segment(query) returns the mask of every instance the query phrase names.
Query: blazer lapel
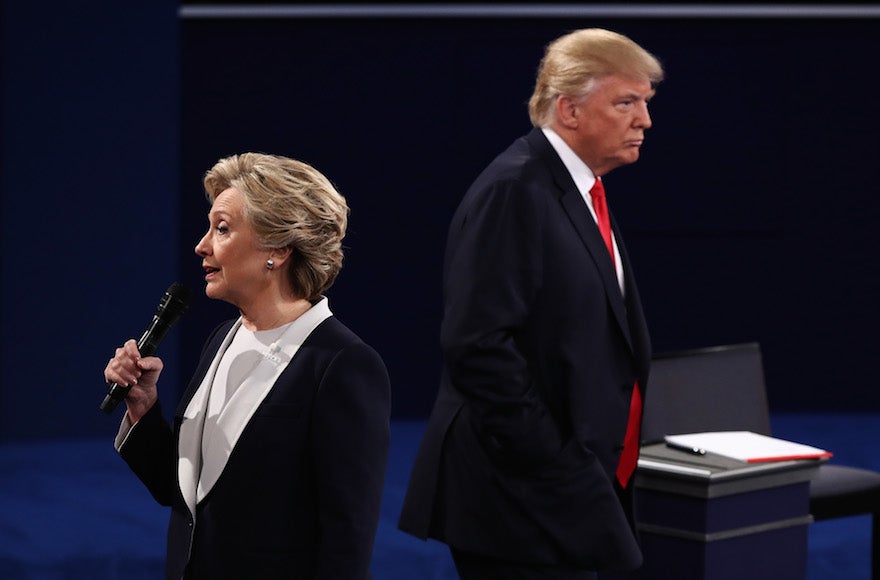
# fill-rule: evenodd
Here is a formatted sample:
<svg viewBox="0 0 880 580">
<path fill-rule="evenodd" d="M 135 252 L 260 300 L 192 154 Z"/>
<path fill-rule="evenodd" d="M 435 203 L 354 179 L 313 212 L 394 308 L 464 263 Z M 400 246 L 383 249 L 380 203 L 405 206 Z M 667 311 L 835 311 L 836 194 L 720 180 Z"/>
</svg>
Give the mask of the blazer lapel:
<svg viewBox="0 0 880 580">
<path fill-rule="evenodd" d="M 601 276 L 612 311 L 631 348 L 633 347 L 625 303 L 613 264 L 609 257 L 608 251 L 598 227 L 589 210 L 581 194 L 564 164 L 550 143 L 539 129 L 534 129 L 527 138 L 547 163 L 554 181 L 561 192 L 559 200 L 568 217 L 591 256 Z M 617 237 L 617 229 L 612 217 L 613 231 Z"/>
<path fill-rule="evenodd" d="M 227 333 L 203 379 L 188 403 L 182 417 L 178 438 L 178 475 L 179 487 L 187 506 L 194 518 L 197 499 L 197 488 L 202 467 L 202 438 L 208 397 L 221 357 L 228 347 L 241 323 L 240 318 Z"/>
<path fill-rule="evenodd" d="M 217 428 L 211 440 L 206 442 L 196 496 L 196 502 L 201 501 L 210 491 L 222 472 L 237 441 L 256 410 L 268 394 L 299 345 L 295 345 L 290 353 L 274 353 L 264 356 L 232 396 L 218 418 Z"/>
<path fill-rule="evenodd" d="M 601 276 L 611 308 L 618 323 L 624 332 L 628 342 L 632 345 L 624 300 L 613 264 L 609 256 L 607 248 L 596 224 L 579 192 L 572 185 L 572 189 L 563 193 L 560 202 L 591 256 Z"/>
</svg>

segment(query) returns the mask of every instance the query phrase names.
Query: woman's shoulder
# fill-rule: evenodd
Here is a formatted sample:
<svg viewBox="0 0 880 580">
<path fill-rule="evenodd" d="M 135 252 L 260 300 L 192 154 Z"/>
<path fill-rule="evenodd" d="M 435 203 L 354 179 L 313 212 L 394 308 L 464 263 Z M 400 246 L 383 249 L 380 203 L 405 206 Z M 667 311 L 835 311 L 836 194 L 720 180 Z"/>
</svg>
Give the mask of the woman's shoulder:
<svg viewBox="0 0 880 580">
<path fill-rule="evenodd" d="M 326 346 L 333 345 L 343 348 L 350 346 L 362 344 L 366 345 L 363 339 L 335 316 L 329 316 L 324 320 L 313 330 L 308 339 L 309 342 L 315 342 Z"/>
<path fill-rule="evenodd" d="M 375 360 L 382 361 L 380 354 L 354 331 L 333 315 L 326 319 L 316 327 L 304 345 L 309 345 L 317 352 L 330 358 L 334 358 L 345 351 L 351 354 L 360 353 L 360 357 L 374 358 Z"/>
</svg>

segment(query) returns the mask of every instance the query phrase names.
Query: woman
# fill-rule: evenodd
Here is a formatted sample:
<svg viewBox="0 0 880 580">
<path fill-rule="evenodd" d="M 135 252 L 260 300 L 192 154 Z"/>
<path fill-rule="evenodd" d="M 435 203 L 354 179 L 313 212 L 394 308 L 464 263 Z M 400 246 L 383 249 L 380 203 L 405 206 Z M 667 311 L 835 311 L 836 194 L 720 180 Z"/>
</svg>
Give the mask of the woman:
<svg viewBox="0 0 880 580">
<path fill-rule="evenodd" d="M 323 293 L 331 286 L 341 267 L 348 206 L 326 177 L 305 163 L 278 156 L 248 153 L 220 160 L 205 176 L 204 185 L 211 204 L 208 231 L 195 248 L 204 265 L 207 296 L 229 302 L 240 310 L 240 318 L 221 324 L 208 339 L 196 372 L 177 408 L 173 428 L 163 419 L 156 387 L 163 361 L 155 357 L 140 358 L 135 340 L 125 342 L 104 371 L 106 381 L 132 385 L 116 444 L 117 450 L 161 505 L 170 506 L 166 579 L 279 578 L 367 579 L 378 518 L 389 442 L 390 383 L 381 357 L 332 315 Z"/>
</svg>

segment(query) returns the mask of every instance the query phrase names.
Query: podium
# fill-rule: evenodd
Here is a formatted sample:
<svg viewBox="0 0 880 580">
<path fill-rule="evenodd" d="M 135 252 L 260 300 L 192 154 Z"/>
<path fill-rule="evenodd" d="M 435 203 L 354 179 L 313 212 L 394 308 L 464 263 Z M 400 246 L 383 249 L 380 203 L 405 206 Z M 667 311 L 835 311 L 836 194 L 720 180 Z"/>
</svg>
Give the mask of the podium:
<svg viewBox="0 0 880 580">
<path fill-rule="evenodd" d="M 644 564 L 638 572 L 614 577 L 643 580 L 804 580 L 806 576 L 807 541 L 808 527 L 813 520 L 809 512 L 809 485 L 822 460 L 813 459 L 752 463 L 710 453 L 698 455 L 670 448 L 660 443 L 642 447 L 635 483 L 636 518 L 644 555 Z"/>
</svg>

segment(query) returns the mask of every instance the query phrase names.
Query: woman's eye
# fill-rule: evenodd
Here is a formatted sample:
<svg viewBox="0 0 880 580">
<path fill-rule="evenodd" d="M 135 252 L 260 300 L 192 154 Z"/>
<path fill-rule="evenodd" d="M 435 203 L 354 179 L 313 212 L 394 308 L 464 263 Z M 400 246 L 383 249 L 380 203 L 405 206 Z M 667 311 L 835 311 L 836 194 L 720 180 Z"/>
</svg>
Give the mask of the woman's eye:
<svg viewBox="0 0 880 580">
<path fill-rule="evenodd" d="M 218 234 L 226 234 L 228 231 L 228 226 L 224 225 L 225 224 L 221 224 L 215 227 Z"/>
</svg>

